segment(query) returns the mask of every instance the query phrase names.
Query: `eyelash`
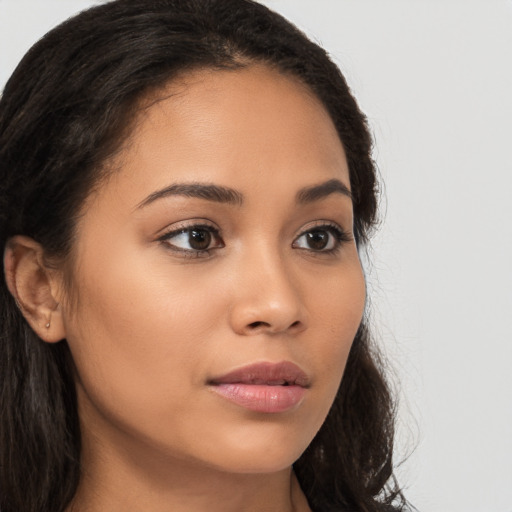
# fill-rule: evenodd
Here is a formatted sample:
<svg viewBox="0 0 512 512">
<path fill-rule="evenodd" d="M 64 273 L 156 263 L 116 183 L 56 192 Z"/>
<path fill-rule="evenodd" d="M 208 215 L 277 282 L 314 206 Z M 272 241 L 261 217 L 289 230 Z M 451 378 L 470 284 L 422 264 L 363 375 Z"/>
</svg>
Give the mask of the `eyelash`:
<svg viewBox="0 0 512 512">
<path fill-rule="evenodd" d="M 164 243 L 173 251 L 180 254 L 181 256 L 193 258 L 206 257 L 210 255 L 213 250 L 224 247 L 224 244 L 221 238 L 219 230 L 211 225 L 203 224 L 194 224 L 187 226 L 183 226 L 168 232 L 158 238 L 158 241 Z M 215 240 L 220 243 L 217 247 L 204 249 L 186 249 L 178 247 L 168 242 L 179 235 L 188 233 L 190 237 L 192 231 L 204 231 L 209 233 L 213 240 Z"/>
<path fill-rule="evenodd" d="M 166 244 L 168 248 L 184 257 L 194 258 L 207 257 L 215 250 L 225 246 L 220 235 L 220 230 L 210 225 L 204 224 L 194 224 L 187 226 L 183 226 L 168 232 L 159 237 L 158 241 Z M 353 240 L 350 234 L 341 228 L 336 224 L 319 221 L 319 223 L 308 228 L 300 233 L 293 241 L 292 247 L 317 255 L 336 255 L 344 244 Z M 209 233 L 212 238 L 218 245 L 215 247 L 209 247 L 205 249 L 187 249 L 178 247 L 170 243 L 170 240 L 180 235 L 190 233 L 194 231 L 201 231 Z M 334 246 L 326 250 L 322 249 L 317 250 L 303 247 L 298 247 L 296 244 L 299 239 L 314 232 L 327 232 L 335 239 L 327 243 L 333 242 Z"/>
<path fill-rule="evenodd" d="M 317 255 L 334 255 L 338 253 L 344 244 L 352 241 L 351 235 L 336 224 L 323 221 L 318 221 L 318 223 L 308 227 L 308 228 L 300 233 L 295 239 L 292 245 L 292 248 L 300 238 L 308 234 L 315 232 L 328 232 L 334 239 L 333 241 L 334 245 L 332 248 L 325 250 L 324 249 L 316 250 L 308 248 L 295 247 L 298 249 L 304 250 Z"/>
</svg>

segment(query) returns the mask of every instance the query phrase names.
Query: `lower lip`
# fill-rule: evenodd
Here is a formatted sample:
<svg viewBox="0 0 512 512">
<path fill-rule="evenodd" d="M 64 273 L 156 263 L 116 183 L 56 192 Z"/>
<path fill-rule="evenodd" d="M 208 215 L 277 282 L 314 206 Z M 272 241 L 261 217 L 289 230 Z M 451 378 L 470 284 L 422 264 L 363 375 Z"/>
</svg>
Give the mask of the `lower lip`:
<svg viewBox="0 0 512 512">
<path fill-rule="evenodd" d="M 213 390 L 220 395 L 232 402 L 249 410 L 264 413 L 278 413 L 290 410 L 297 406 L 302 400 L 306 391 L 304 387 L 293 385 L 287 386 L 255 385 L 236 383 L 223 383 L 212 386 Z"/>
</svg>

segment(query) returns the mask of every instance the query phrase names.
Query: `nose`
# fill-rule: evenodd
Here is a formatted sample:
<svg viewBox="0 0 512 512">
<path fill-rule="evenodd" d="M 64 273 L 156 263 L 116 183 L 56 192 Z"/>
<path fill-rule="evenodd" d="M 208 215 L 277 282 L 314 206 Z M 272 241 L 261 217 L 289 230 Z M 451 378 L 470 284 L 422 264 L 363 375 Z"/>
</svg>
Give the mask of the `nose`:
<svg viewBox="0 0 512 512">
<path fill-rule="evenodd" d="M 273 335 L 281 333 L 294 334 L 301 332 L 307 328 L 306 308 L 303 302 L 298 279 L 279 257 L 252 258 L 239 267 L 233 280 L 235 286 L 233 303 L 230 309 L 230 320 L 233 330 L 237 333 L 243 335 L 255 335 L 264 333 Z"/>
</svg>

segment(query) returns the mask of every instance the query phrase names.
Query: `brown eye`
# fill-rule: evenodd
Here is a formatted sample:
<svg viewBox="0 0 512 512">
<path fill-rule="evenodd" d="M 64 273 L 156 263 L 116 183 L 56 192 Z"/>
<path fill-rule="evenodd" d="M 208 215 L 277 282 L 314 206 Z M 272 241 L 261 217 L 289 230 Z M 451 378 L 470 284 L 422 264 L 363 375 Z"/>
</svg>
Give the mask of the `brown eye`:
<svg viewBox="0 0 512 512">
<path fill-rule="evenodd" d="M 311 231 L 305 234 L 307 244 L 310 249 L 317 250 L 322 250 L 326 248 L 329 242 L 331 236 L 328 232 L 321 230 L 314 230 L 316 231 Z"/>
<path fill-rule="evenodd" d="M 188 241 L 189 245 L 192 249 L 199 250 L 205 250 L 209 248 L 212 239 L 212 235 L 210 231 L 203 229 L 193 229 L 188 231 Z"/>
<path fill-rule="evenodd" d="M 292 247 L 302 249 L 308 250 L 312 252 L 322 252 L 326 253 L 333 252 L 341 246 L 343 242 L 347 242 L 351 239 L 345 232 L 336 226 L 328 225 L 315 227 L 304 232 L 293 242 Z"/>
<path fill-rule="evenodd" d="M 183 252 L 196 253 L 206 252 L 212 249 L 224 247 L 223 241 L 220 237 L 218 230 L 209 226 L 190 226 L 192 227 L 182 228 L 163 235 L 159 240 L 164 242 L 174 250 Z"/>
</svg>

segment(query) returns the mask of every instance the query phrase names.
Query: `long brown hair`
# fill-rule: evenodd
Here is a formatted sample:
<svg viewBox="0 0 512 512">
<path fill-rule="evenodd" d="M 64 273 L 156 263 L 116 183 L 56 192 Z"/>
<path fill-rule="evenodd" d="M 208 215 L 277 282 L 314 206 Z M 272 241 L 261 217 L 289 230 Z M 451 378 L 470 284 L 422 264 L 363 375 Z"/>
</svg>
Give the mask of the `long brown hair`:
<svg viewBox="0 0 512 512">
<path fill-rule="evenodd" d="M 371 156 L 372 142 L 364 116 L 360 111 L 340 71 L 322 49 L 281 16 L 251 0 L 115 0 L 85 11 L 51 31 L 28 52 L 7 84 L 0 102 L 0 243 L 3 248 L 11 235 L 24 234 L 38 241 L 49 255 L 65 258 L 72 246 L 77 214 L 86 197 L 103 176 L 102 163 L 118 149 L 125 138 L 142 97 L 184 71 L 194 68 L 235 68 L 260 61 L 307 84 L 328 109 L 346 151 L 354 203 L 355 232 L 359 250 L 363 250 L 376 220 L 378 194 L 375 169 Z M 80 475 L 80 434 L 72 368 L 67 342 L 44 344 L 28 326 L 2 280 L 0 298 L 0 512 L 62 512 L 75 494 Z M 304 454 L 293 466 L 313 510 L 373 512 L 387 510 L 387 506 L 403 507 L 405 502 L 393 476 L 393 435 L 394 405 L 380 360 L 363 321 L 355 338 L 340 389 L 326 421 Z"/>
</svg>

